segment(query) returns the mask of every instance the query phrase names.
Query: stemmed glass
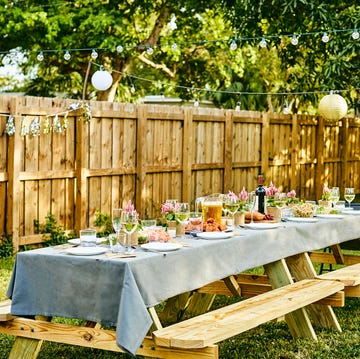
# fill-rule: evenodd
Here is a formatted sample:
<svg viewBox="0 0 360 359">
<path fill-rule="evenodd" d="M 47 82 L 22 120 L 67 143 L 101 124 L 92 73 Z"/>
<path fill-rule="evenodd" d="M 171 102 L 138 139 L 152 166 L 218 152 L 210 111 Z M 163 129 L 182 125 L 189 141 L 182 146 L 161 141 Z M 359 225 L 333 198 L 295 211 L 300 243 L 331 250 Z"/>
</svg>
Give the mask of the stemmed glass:
<svg viewBox="0 0 360 359">
<path fill-rule="evenodd" d="M 256 199 L 256 195 L 255 191 L 251 191 L 253 192 L 248 193 L 248 197 L 247 201 L 248 203 L 251 216 L 251 222 L 249 223 L 253 223 L 253 213 L 255 205 Z"/>
<path fill-rule="evenodd" d="M 136 229 L 138 225 L 138 217 L 136 213 L 123 210 L 121 213 L 120 221 L 123 228 L 127 235 L 127 237 L 124 244 L 125 250 L 125 254 L 127 254 L 131 253 L 131 235 Z"/>
<path fill-rule="evenodd" d="M 229 213 L 231 217 L 231 221 L 233 225 L 234 222 L 234 216 L 235 214 L 238 210 L 240 205 L 239 204 L 237 196 L 232 196 L 226 195 L 224 205 L 225 211 Z"/>
<path fill-rule="evenodd" d="M 185 222 L 189 219 L 190 215 L 190 207 L 189 203 L 178 203 L 176 204 L 175 217 L 176 221 L 182 226 L 183 229 Z"/>
<path fill-rule="evenodd" d="M 345 188 L 344 193 L 344 198 L 347 203 L 348 201 L 348 206 L 350 209 L 350 205 L 353 200 L 354 200 L 355 196 L 354 188 Z"/>
<path fill-rule="evenodd" d="M 116 233 L 116 243 L 119 243 L 119 236 L 121 229 L 121 220 L 120 222 L 122 210 L 117 208 L 112 210 L 112 224 L 114 229 Z M 112 243 L 110 243 L 110 247 L 112 247 Z"/>
<path fill-rule="evenodd" d="M 332 187 L 330 191 L 329 201 L 331 202 L 333 208 L 336 204 L 338 202 L 340 198 L 339 187 Z"/>
</svg>

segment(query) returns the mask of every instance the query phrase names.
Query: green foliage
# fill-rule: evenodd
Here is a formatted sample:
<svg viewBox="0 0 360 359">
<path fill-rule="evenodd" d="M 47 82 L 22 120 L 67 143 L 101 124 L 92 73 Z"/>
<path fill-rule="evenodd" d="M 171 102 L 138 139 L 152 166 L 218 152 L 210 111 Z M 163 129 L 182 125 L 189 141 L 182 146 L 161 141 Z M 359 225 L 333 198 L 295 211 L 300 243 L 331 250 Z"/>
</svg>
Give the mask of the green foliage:
<svg viewBox="0 0 360 359">
<path fill-rule="evenodd" d="M 44 234 L 45 241 L 44 242 L 45 246 L 50 246 L 62 244 L 67 242 L 69 238 L 74 238 L 75 234 L 70 232 L 70 236 L 66 235 L 64 227 L 58 224 L 57 220 L 53 214 L 49 213 L 48 214 L 45 219 L 45 223 L 41 223 L 37 220 L 34 220 L 34 224 L 35 232 L 36 233 Z"/>
<path fill-rule="evenodd" d="M 108 237 L 109 234 L 114 232 L 112 224 L 112 220 L 110 215 L 108 214 L 104 214 L 99 211 L 96 211 L 95 216 L 94 224 L 97 228 L 97 237 Z"/>
<path fill-rule="evenodd" d="M 13 249 L 12 237 L 8 235 L 4 235 L 1 239 L 0 237 L 0 258 L 12 257 L 11 256 L 13 255 L 14 247 Z"/>
</svg>

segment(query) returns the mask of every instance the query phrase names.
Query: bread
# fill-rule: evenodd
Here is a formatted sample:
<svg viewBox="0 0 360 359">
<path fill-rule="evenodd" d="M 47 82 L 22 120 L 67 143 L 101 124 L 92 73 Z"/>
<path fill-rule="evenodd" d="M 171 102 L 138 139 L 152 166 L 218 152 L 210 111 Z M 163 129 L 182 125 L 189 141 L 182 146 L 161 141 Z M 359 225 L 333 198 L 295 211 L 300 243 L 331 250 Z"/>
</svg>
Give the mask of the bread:
<svg viewBox="0 0 360 359">
<path fill-rule="evenodd" d="M 256 211 L 254 212 L 253 213 L 253 221 L 263 221 L 265 217 L 265 215 L 257 211 Z M 248 212 L 246 212 L 245 215 L 245 219 L 246 221 L 250 221 L 251 219 L 251 214 Z"/>
</svg>

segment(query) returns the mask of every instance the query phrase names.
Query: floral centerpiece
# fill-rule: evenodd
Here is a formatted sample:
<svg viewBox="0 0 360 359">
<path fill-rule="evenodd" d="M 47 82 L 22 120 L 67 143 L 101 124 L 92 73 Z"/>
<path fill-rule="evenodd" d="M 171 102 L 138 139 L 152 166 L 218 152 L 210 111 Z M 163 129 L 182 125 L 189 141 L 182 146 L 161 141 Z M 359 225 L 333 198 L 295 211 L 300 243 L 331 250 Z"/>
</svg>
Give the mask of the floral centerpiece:
<svg viewBox="0 0 360 359">
<path fill-rule="evenodd" d="M 139 215 L 135 208 L 134 204 L 129 200 L 123 209 L 123 212 L 126 212 L 126 216 L 124 216 L 124 229 L 129 236 L 131 244 L 132 245 L 137 245 L 138 243 L 138 234 L 137 229 L 139 229 Z"/>
<path fill-rule="evenodd" d="M 326 185 L 324 185 L 323 188 L 321 200 L 325 201 L 329 201 L 331 189 L 330 191 L 329 187 Z"/>
<path fill-rule="evenodd" d="M 239 194 L 238 195 L 238 199 L 239 207 L 238 211 L 241 213 L 245 213 L 248 209 L 248 202 L 247 204 L 248 198 L 248 193 L 245 188 L 244 186 L 243 188 Z"/>
<path fill-rule="evenodd" d="M 161 214 L 165 221 L 174 221 L 176 220 L 175 213 L 177 209 L 177 204 L 172 203 L 170 202 L 166 202 L 161 205 Z"/>
<path fill-rule="evenodd" d="M 275 201 L 276 202 L 281 197 L 279 189 L 271 182 L 270 181 L 270 186 L 266 188 L 266 193 L 265 191 L 266 198 L 266 202 L 267 206 L 272 207 L 276 207 Z"/>
</svg>

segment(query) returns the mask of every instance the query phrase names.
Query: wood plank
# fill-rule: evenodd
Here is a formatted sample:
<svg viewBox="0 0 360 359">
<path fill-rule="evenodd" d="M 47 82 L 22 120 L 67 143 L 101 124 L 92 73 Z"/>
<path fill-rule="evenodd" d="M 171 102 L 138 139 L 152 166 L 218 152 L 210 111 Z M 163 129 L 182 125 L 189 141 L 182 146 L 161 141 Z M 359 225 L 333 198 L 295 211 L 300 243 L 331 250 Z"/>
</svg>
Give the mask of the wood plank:
<svg viewBox="0 0 360 359">
<path fill-rule="evenodd" d="M 11 300 L 7 300 L 0 302 L 0 321 L 6 321 L 14 318 L 15 317 L 10 314 L 11 304 Z"/>
<path fill-rule="evenodd" d="M 338 269 L 322 274 L 318 276 L 317 277 L 321 279 L 334 280 L 339 281 L 345 285 L 345 287 L 352 287 L 359 286 L 360 284 L 360 263 L 355 264 Z"/>
<path fill-rule="evenodd" d="M 153 337 L 156 344 L 167 347 L 184 348 L 200 348 L 205 347 L 229 338 L 248 330 L 268 321 L 273 320 L 286 314 L 300 309 L 320 299 L 337 292 L 343 290 L 343 284 L 336 282 L 331 282 L 331 285 L 327 285 L 328 281 L 308 280 L 302 280 L 302 281 L 276 289 L 262 295 L 245 300 L 201 315 L 153 332 Z"/>
<path fill-rule="evenodd" d="M 38 345 L 39 340 L 44 340 L 54 342 L 112 351 L 115 352 L 124 352 L 116 345 L 116 333 L 114 330 L 75 326 L 59 323 L 52 323 L 21 318 L 16 318 L 7 322 L 0 322 L 0 333 L 18 336 L 17 341 L 22 346 L 22 355 L 26 351 L 31 355 L 25 356 L 19 356 L 20 350 L 16 349 L 12 354 L 11 359 L 23 358 L 30 359 L 37 358 L 34 355 L 34 348 L 27 346 L 32 343 Z M 140 348 L 136 354 L 151 357 L 169 359 L 182 358 L 187 359 L 191 359 L 195 357 L 201 359 L 218 358 L 218 347 L 215 345 L 198 350 L 174 350 L 157 346 L 151 338 L 147 337 L 144 340 Z M 30 338 L 25 340 L 24 338 Z"/>
</svg>

